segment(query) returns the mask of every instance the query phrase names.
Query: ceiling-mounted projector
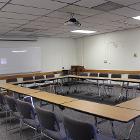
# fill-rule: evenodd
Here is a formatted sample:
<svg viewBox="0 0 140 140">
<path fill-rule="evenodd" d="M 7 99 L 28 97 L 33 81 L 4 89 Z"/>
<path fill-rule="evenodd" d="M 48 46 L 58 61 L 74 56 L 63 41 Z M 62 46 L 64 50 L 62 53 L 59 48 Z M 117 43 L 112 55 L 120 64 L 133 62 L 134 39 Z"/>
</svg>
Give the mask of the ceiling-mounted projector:
<svg viewBox="0 0 140 140">
<path fill-rule="evenodd" d="M 75 26 L 80 27 L 81 25 L 81 24 L 78 20 L 73 17 L 71 18 L 67 21 L 64 23 L 64 25 L 69 26 Z"/>
</svg>

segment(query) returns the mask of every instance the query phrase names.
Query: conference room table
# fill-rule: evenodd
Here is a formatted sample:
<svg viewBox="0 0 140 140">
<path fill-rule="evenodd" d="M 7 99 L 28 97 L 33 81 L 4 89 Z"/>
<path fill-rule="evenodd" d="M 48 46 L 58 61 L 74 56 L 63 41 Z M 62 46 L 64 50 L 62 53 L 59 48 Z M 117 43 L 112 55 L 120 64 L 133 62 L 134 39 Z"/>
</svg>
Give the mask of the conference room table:
<svg viewBox="0 0 140 140">
<path fill-rule="evenodd" d="M 41 79 L 34 80 L 30 80 L 18 82 L 12 82 L 12 84 L 17 84 L 15 85 L 19 84 L 24 87 L 26 87 L 25 85 L 27 84 L 34 83 L 36 86 L 41 87 L 39 84 L 36 83 L 40 82 L 44 82 L 44 84 L 48 84 L 45 82 L 49 81 L 53 81 L 53 84 L 55 85 L 55 84 L 59 85 L 60 88 L 62 88 L 64 81 L 64 79 L 68 79 L 68 81 L 69 81 L 73 82 L 70 80 L 69 79 L 78 79 L 87 80 L 91 80 L 90 83 L 95 83 L 93 82 L 92 81 L 92 80 L 96 80 L 98 91 L 98 97 L 101 97 L 103 99 L 104 96 L 101 95 L 101 88 L 103 88 L 103 90 L 106 94 L 107 96 L 108 94 L 108 93 L 105 87 L 106 84 L 109 85 L 111 84 L 111 81 L 114 81 L 122 83 L 120 84 L 121 90 L 119 94 L 119 98 L 118 100 L 122 99 L 126 99 L 127 101 L 128 97 L 128 88 L 130 83 L 136 83 L 140 85 L 140 80 L 136 79 L 120 78 L 116 78 L 102 77 L 86 76 L 71 75 L 67 75 L 65 76 L 59 76 L 51 78 Z M 56 87 L 54 86 L 54 91 L 55 93 L 56 91 Z M 124 96 L 123 89 L 125 89 L 125 94 Z"/>
<path fill-rule="evenodd" d="M 5 84 L 0 84 L 0 88 L 6 89 L 6 90 L 21 94 L 32 96 L 31 95 L 37 92 L 40 92 L 40 90 L 33 89 L 21 87 L 16 85 L 14 85 L 7 83 L 3 83 Z"/>
<path fill-rule="evenodd" d="M 112 133 L 115 138 L 116 136 L 114 129 L 114 125 L 113 122 L 116 121 L 127 123 L 131 121 L 133 122 L 132 126 L 129 132 L 128 138 L 129 138 L 133 128 L 135 124 L 135 119 L 140 116 L 140 111 L 136 110 L 129 109 L 127 108 L 123 108 L 118 106 L 114 106 L 102 104 L 81 100 L 80 100 L 73 98 L 60 95 L 58 95 L 46 92 L 43 92 L 36 90 L 23 87 L 20 87 L 16 85 L 8 84 L 0 84 L 0 87 L 17 93 L 26 95 L 31 96 L 40 100 L 46 101 L 52 104 L 58 105 L 65 108 L 69 108 L 77 111 L 92 115 L 92 116 L 97 117 L 103 118 L 109 120 L 110 120 L 112 128 Z"/>
<path fill-rule="evenodd" d="M 138 98 L 135 98 L 131 100 L 121 103 L 116 105 L 117 107 L 126 108 L 128 109 L 140 111 L 140 97 L 136 97 Z"/>
</svg>

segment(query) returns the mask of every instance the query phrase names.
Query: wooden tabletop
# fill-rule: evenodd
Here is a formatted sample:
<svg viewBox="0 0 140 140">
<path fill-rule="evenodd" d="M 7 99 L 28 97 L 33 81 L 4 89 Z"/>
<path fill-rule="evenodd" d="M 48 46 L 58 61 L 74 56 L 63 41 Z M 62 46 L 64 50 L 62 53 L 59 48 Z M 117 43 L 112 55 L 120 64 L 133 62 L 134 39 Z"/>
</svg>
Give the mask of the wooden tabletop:
<svg viewBox="0 0 140 140">
<path fill-rule="evenodd" d="M 137 98 L 124 102 L 117 105 L 116 106 L 129 109 L 140 111 L 140 97 L 137 97 Z"/>
<path fill-rule="evenodd" d="M 14 85 L 7 83 L 3 84 L 0 84 L 0 87 L 11 91 L 16 92 L 20 94 L 30 95 L 37 92 L 40 92 L 40 90 L 32 89 L 27 88 Z"/>
<path fill-rule="evenodd" d="M 97 103 L 88 101 L 81 100 L 77 100 L 77 101 L 70 102 L 68 103 L 64 103 L 63 106 L 73 109 L 77 111 L 83 112 L 88 114 L 97 116 L 99 117 L 108 119 L 122 122 L 128 122 L 136 118 L 140 115 L 140 111 L 138 111 L 122 108 L 114 106 L 113 106 L 102 104 Z"/>
<path fill-rule="evenodd" d="M 85 79 L 89 79 L 102 80 L 110 80 L 114 81 L 125 82 L 136 83 L 140 83 L 140 79 L 136 79 L 122 78 L 113 78 L 105 77 L 101 77 L 87 76 L 81 76 L 73 75 L 69 75 L 66 77 L 76 78 Z"/>
<path fill-rule="evenodd" d="M 70 102 L 78 100 L 78 99 L 73 98 L 65 96 L 53 94 L 54 93 L 42 92 L 36 92 L 38 93 L 34 93 L 32 96 L 35 98 L 49 102 L 55 104 L 60 105 L 64 103 Z"/>
<path fill-rule="evenodd" d="M 24 81 L 18 82 L 19 81 L 15 82 L 10 82 L 10 84 L 18 85 L 19 84 L 25 84 L 36 83 L 41 81 L 45 82 L 46 81 L 51 81 L 64 78 L 63 76 L 58 76 L 60 77 L 55 77 L 43 79 L 36 79 Z"/>
</svg>

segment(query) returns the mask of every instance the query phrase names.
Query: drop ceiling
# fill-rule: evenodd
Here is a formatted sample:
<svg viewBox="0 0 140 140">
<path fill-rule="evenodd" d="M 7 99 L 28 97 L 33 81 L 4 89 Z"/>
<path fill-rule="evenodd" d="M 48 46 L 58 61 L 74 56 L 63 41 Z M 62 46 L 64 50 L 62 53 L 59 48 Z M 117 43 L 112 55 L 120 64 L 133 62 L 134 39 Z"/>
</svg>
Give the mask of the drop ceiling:
<svg viewBox="0 0 140 140">
<path fill-rule="evenodd" d="M 140 27 L 140 21 L 134 19 L 131 17 L 140 16 L 140 0 L 0 0 L 0 37 L 12 36 L 12 37 L 16 36 L 25 37 L 59 37 L 74 38 L 78 38 L 86 35 L 72 33 L 69 31 L 76 29 L 85 29 L 97 31 L 96 34 L 104 33 L 127 29 Z M 72 12 L 74 13 L 74 17 L 79 20 L 82 25 L 81 27 L 73 27 L 65 26 L 64 23 L 66 21 L 70 18 Z"/>
</svg>

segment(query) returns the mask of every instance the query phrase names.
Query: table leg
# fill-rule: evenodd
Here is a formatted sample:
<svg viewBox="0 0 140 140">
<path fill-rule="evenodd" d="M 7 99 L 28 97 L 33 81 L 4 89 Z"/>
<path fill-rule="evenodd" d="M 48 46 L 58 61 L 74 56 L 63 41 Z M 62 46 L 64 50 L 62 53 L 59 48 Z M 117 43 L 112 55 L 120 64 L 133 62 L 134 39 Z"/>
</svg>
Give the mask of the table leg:
<svg viewBox="0 0 140 140">
<path fill-rule="evenodd" d="M 133 129 L 135 125 L 135 120 L 133 120 L 132 124 L 129 131 L 127 138 L 124 139 L 126 140 L 130 140 L 130 137 Z"/>
<path fill-rule="evenodd" d="M 117 139 L 116 138 L 116 135 L 114 127 L 114 122 L 112 121 L 110 121 L 111 125 L 112 132 L 113 138 Z"/>
</svg>

